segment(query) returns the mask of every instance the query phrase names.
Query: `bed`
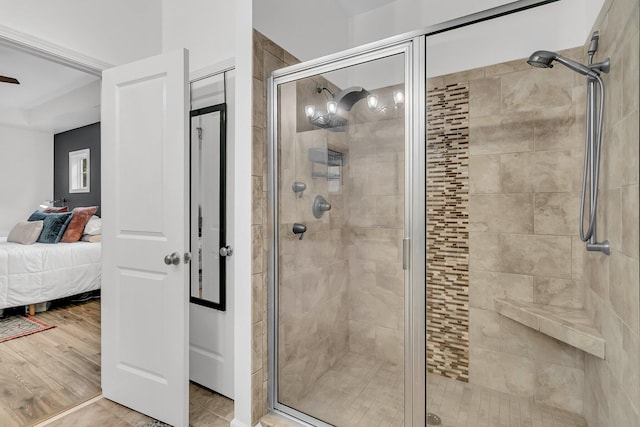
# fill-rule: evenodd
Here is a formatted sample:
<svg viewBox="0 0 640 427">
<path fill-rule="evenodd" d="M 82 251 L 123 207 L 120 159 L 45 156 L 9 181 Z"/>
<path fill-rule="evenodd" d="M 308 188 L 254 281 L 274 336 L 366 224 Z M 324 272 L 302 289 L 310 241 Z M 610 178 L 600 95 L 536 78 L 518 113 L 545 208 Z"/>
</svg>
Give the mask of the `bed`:
<svg viewBox="0 0 640 427">
<path fill-rule="evenodd" d="M 35 243 L 30 245 L 8 242 L 5 237 L 0 237 L 0 311 L 6 308 L 22 306 L 29 306 L 29 313 L 33 314 L 35 304 L 46 302 L 94 290 L 101 289 L 101 243 L 94 243 L 84 242 L 51 244 Z"/>
</svg>

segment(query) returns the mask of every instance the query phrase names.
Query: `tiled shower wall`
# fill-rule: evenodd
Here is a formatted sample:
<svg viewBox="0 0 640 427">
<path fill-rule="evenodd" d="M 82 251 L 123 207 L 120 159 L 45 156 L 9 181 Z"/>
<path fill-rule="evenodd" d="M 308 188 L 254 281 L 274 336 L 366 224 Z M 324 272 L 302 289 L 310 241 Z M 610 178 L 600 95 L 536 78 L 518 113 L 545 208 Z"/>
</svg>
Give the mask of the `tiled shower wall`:
<svg viewBox="0 0 640 427">
<path fill-rule="evenodd" d="M 468 192 L 469 134 L 469 86 L 467 82 L 444 82 L 444 79 L 429 79 L 427 94 L 427 139 L 426 224 L 427 246 L 426 256 L 427 354 L 427 368 L 428 372 L 463 381 L 469 380 L 469 352 L 468 337 L 469 323 L 468 228 L 469 224 L 468 211 L 469 196 Z"/>
<path fill-rule="evenodd" d="M 428 214 L 427 219 L 428 259 L 427 295 L 436 301 L 428 301 L 428 371 L 479 384 L 505 393 L 533 398 L 542 403 L 579 413 L 583 413 L 584 361 L 583 352 L 499 315 L 494 308 L 494 298 L 510 298 L 521 301 L 576 307 L 583 306 L 583 249 L 577 237 L 577 214 L 583 147 L 584 78 L 562 67 L 546 70 L 533 69 L 523 60 L 510 62 L 429 79 L 428 86 L 429 109 L 441 102 L 452 116 L 460 116 L 449 128 L 450 140 L 444 143 L 430 134 L 438 130 L 438 117 L 429 125 L 427 179 Z M 562 52 L 565 56 L 581 59 L 581 48 Z M 464 120 L 466 87 L 468 91 L 468 125 Z M 466 269 L 465 244 L 469 244 L 468 275 Z M 439 335 L 450 340 L 441 345 Z M 465 215 L 468 211 L 468 240 Z M 468 324 L 468 344 L 465 339 Z"/>
<path fill-rule="evenodd" d="M 370 356 L 402 367 L 404 359 L 404 272 L 402 268 L 402 242 L 404 230 L 404 109 L 388 109 L 381 112 L 369 113 L 365 99 L 355 104 L 349 116 L 350 123 L 347 131 L 348 153 L 344 185 L 346 232 L 349 267 L 348 295 L 349 299 L 349 349 L 353 352 Z M 375 93 L 382 99 L 392 99 L 392 91 L 398 87 L 366 88 Z"/>
<path fill-rule="evenodd" d="M 325 175 L 314 177 L 313 172 L 324 175 L 328 172 L 326 163 L 312 163 L 308 156 L 309 150 L 329 148 L 347 154 L 346 134 L 330 132 L 320 129 L 297 132 L 297 114 L 315 93 L 315 81 L 307 80 L 280 85 L 279 125 L 279 224 L 280 228 L 279 269 L 279 400 L 295 408 L 298 399 L 303 398 L 318 378 L 337 362 L 348 351 L 349 309 L 347 294 L 349 272 L 345 236 L 345 218 L 343 206 L 343 186 L 337 186 L 337 192 L 328 192 L 330 182 Z M 315 218 L 312 211 L 313 199 L 321 194 L 333 207 L 320 218 Z M 302 240 L 292 233 L 293 223 L 302 223 L 308 227 Z M 294 181 L 305 183 L 307 187 L 301 197 L 291 190 Z"/>
<path fill-rule="evenodd" d="M 587 354 L 585 364 L 585 414 L 590 426 L 640 426 L 640 334 L 639 209 L 639 96 L 639 0 L 607 0 L 594 26 L 594 30 L 600 30 L 600 45 L 596 60 L 611 57 L 611 72 L 603 77 L 607 93 L 601 165 L 600 197 L 598 219 L 598 240 L 609 239 L 613 251 L 608 257 L 598 253 L 589 253 L 586 258 L 586 307 L 606 340 L 606 360 L 601 360 Z"/>
<path fill-rule="evenodd" d="M 280 401 L 294 405 L 297 398 L 303 397 L 315 380 L 348 350 L 403 365 L 404 297 L 402 259 L 404 168 L 404 113 L 391 108 L 386 115 L 369 113 L 364 102 L 357 104 L 349 115 L 350 124 L 346 133 L 313 130 L 299 114 L 305 104 L 322 102 L 324 97 L 315 93 L 315 85 L 319 83 L 338 89 L 319 77 L 280 86 L 280 125 L 280 262 L 281 290 L 280 361 Z M 267 241 L 267 158 L 265 81 L 270 71 L 299 62 L 258 32 L 254 30 L 253 193 L 253 307 L 252 410 L 254 423 L 266 412 L 267 384 L 267 255 L 270 242 Z M 329 192 L 327 178 L 312 178 L 308 148 L 328 148 L 344 153 L 346 160 L 337 192 Z M 320 220 L 313 217 L 311 210 L 312 200 L 321 193 L 333 206 Z M 290 231 L 294 222 L 304 223 L 309 228 L 302 241 Z M 308 186 L 301 199 L 290 190 L 292 181 L 304 181 Z M 395 86 L 376 90 L 379 95 L 390 99 Z M 322 165 L 317 164 L 312 167 L 323 173 Z"/>
<path fill-rule="evenodd" d="M 254 30 L 253 45 L 253 68 L 252 159 L 251 163 L 252 171 L 252 293 L 252 426 L 267 412 L 268 349 L 267 344 L 267 260 L 269 244 L 267 229 L 267 178 L 266 99 L 266 79 L 270 72 L 299 62 L 298 60 L 258 32 Z"/>
</svg>

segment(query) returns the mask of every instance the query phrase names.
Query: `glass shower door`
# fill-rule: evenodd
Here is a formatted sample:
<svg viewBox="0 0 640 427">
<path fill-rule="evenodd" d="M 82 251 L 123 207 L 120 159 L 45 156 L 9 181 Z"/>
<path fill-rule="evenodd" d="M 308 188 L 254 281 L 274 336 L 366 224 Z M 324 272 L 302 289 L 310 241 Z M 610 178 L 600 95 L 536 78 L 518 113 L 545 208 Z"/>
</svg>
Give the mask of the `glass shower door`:
<svg viewBox="0 0 640 427">
<path fill-rule="evenodd" d="M 405 200 L 407 119 L 405 98 L 407 69 L 405 52 L 316 74 L 310 73 L 277 85 L 277 135 L 275 153 L 275 244 L 274 317 L 276 333 L 272 345 L 272 366 L 275 371 L 274 402 L 275 409 L 316 425 L 357 426 L 378 424 L 404 426 L 405 404 L 405 271 L 403 267 L 403 240 L 405 236 Z"/>
</svg>

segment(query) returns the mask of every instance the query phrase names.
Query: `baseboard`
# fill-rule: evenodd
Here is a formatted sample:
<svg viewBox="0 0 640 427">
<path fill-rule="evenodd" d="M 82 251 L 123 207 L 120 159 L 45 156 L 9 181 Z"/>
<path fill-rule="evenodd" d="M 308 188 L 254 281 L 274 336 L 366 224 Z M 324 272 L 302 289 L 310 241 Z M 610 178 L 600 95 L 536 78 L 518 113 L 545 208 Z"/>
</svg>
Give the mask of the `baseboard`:
<svg viewBox="0 0 640 427">
<path fill-rule="evenodd" d="M 230 425 L 230 427 L 252 427 L 248 424 L 246 424 L 234 418 L 231 422 Z M 259 423 L 255 426 L 257 426 L 261 427 L 261 424 Z"/>
</svg>

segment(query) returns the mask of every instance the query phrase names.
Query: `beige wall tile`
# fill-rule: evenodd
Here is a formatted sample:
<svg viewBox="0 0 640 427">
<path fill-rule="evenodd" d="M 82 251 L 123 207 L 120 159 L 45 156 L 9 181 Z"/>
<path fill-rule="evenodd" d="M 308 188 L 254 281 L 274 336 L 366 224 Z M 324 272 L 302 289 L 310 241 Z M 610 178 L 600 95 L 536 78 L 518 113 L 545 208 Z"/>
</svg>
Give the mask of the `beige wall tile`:
<svg viewBox="0 0 640 427">
<path fill-rule="evenodd" d="M 597 224 L 597 235 L 598 241 L 608 240 L 612 248 L 617 248 L 622 249 L 622 221 L 621 192 L 619 188 L 599 192 Z M 588 216 L 588 205 L 585 213 L 585 217 Z"/>
<path fill-rule="evenodd" d="M 629 399 L 634 406 L 636 413 L 640 412 L 640 371 L 639 367 L 640 361 L 640 340 L 637 334 L 633 333 L 629 328 L 623 325 L 623 347 L 624 353 L 622 365 L 622 381 L 624 390 Z"/>
<path fill-rule="evenodd" d="M 511 355 L 510 354 L 472 347 L 470 350 L 470 383 L 477 384 L 506 393 L 524 397 L 529 397 L 533 396 L 534 376 L 534 363 L 527 358 Z"/>
<path fill-rule="evenodd" d="M 255 373 L 262 369 L 262 361 L 263 351 L 262 344 L 263 324 L 262 320 L 258 322 L 253 324 L 252 327 L 252 373 Z"/>
<path fill-rule="evenodd" d="M 477 194 L 470 196 L 469 217 L 469 230 L 477 232 L 527 233 L 533 233 L 533 194 Z"/>
<path fill-rule="evenodd" d="M 551 108 L 547 108 L 534 112 L 535 151 L 581 148 L 584 143 L 584 134 L 583 123 L 584 108 L 580 108 L 577 112 L 575 102 L 566 106 Z M 583 106 L 584 102 L 579 105 Z"/>
<path fill-rule="evenodd" d="M 609 298 L 614 309 L 617 314 L 633 332 L 638 333 L 640 318 L 640 292 L 638 287 L 640 272 L 638 261 L 627 257 L 623 255 L 613 253 L 610 259 L 609 270 L 610 275 L 609 292 Z"/>
<path fill-rule="evenodd" d="M 500 156 L 500 180 L 502 191 L 508 193 L 526 193 L 533 192 L 535 183 L 534 180 L 536 172 L 535 163 L 535 155 L 532 151 L 527 153 L 504 154 Z"/>
<path fill-rule="evenodd" d="M 500 170 L 500 159 L 499 155 L 488 155 L 484 156 L 470 156 L 469 161 L 469 194 L 496 193 L 501 193 Z"/>
<path fill-rule="evenodd" d="M 516 234 L 508 235 L 501 235 L 503 267 L 504 271 L 519 274 L 531 274 L 535 275 L 562 278 L 571 278 L 571 238 L 567 236 L 549 236 Z"/>
<path fill-rule="evenodd" d="M 573 85 L 574 72 L 563 67 L 556 67 L 551 70 L 544 70 L 530 69 L 523 71 L 511 73 L 502 76 L 502 95 L 501 106 L 503 112 L 512 111 L 528 111 L 570 105 L 572 101 L 571 89 Z"/>
<path fill-rule="evenodd" d="M 582 308 L 584 303 L 584 283 L 580 281 L 537 276 L 534 279 L 534 286 L 533 290 L 535 303 L 567 307 Z"/>
<path fill-rule="evenodd" d="M 474 80 L 469 81 L 469 113 L 470 117 L 479 117 L 500 114 L 500 101 L 501 83 L 500 78 L 492 77 Z"/>
<path fill-rule="evenodd" d="M 503 153 L 525 152 L 532 151 L 534 147 L 534 124 L 530 114 L 522 113 L 506 115 L 481 117 L 469 119 L 469 151 L 470 155 L 477 155 Z"/>
<path fill-rule="evenodd" d="M 535 172 L 533 176 L 534 180 L 534 191 L 539 192 L 576 192 L 580 190 L 583 161 L 583 157 L 582 150 L 561 150 L 557 151 L 543 151 L 535 153 L 534 162 Z"/>
<path fill-rule="evenodd" d="M 638 125 L 638 110 L 635 110 L 626 116 L 611 129 L 606 129 L 603 138 L 603 145 L 602 149 L 604 153 L 602 160 L 603 175 L 606 179 L 607 187 L 612 188 L 630 185 L 634 185 L 638 183 L 638 171 L 637 164 L 639 156 L 639 151 L 638 142 L 639 136 Z"/>
<path fill-rule="evenodd" d="M 625 34 L 625 38 L 623 41 L 622 52 L 622 74 L 623 78 L 622 85 L 622 113 L 625 115 L 635 110 L 637 116 L 639 92 L 638 77 L 640 74 L 638 50 L 640 50 L 637 24 L 638 18 L 637 19 L 638 8 L 636 3 L 635 12 L 635 16 L 631 15 L 630 20 L 635 21 L 635 27 Z"/>
<path fill-rule="evenodd" d="M 374 354 L 376 343 L 376 327 L 369 322 L 362 322 L 353 320 L 349 320 L 349 350 L 356 353 L 367 355 Z"/>
<path fill-rule="evenodd" d="M 259 225 L 253 225 L 252 228 L 252 273 L 263 273 L 263 260 L 262 253 L 263 245 L 262 247 L 263 239 L 263 227 Z"/>
<path fill-rule="evenodd" d="M 482 309 L 470 308 L 469 313 L 469 344 L 471 348 L 479 348 L 496 351 L 501 351 L 500 315 L 492 310 L 486 310 Z"/>
<path fill-rule="evenodd" d="M 634 404 L 625 393 L 621 383 L 619 379 L 611 375 L 610 379 L 611 383 L 610 388 L 612 395 L 610 401 L 610 421 L 611 425 L 620 426 L 635 426 L 640 425 L 640 418 Z"/>
<path fill-rule="evenodd" d="M 537 402 L 576 413 L 583 413 L 583 408 L 584 374 L 582 370 L 573 368 L 540 362 L 536 362 L 535 373 L 535 399 Z"/>
<path fill-rule="evenodd" d="M 587 252 L 586 257 L 586 282 L 591 289 L 602 298 L 608 300 L 609 288 L 609 257 L 603 255 L 599 253 Z"/>
<path fill-rule="evenodd" d="M 580 204 L 580 195 L 577 193 L 535 193 L 534 228 L 536 234 L 567 235 L 575 235 L 578 231 L 579 221 L 578 208 Z"/>
<path fill-rule="evenodd" d="M 379 360 L 388 361 L 399 366 L 403 366 L 404 356 L 404 331 L 396 329 L 391 329 L 377 326 L 376 329 L 376 356 Z"/>
<path fill-rule="evenodd" d="M 639 215 L 640 209 L 640 190 L 638 185 L 626 187 L 621 190 L 622 194 L 621 203 L 622 208 L 621 211 L 622 216 L 621 225 L 622 244 L 621 249 L 624 254 L 635 259 L 640 259 L 639 251 L 640 247 Z"/>
<path fill-rule="evenodd" d="M 478 232 L 469 232 L 469 266 L 470 270 L 485 271 L 501 271 L 502 261 L 502 257 L 500 243 L 500 235 L 496 233 Z"/>
<path fill-rule="evenodd" d="M 578 236 L 572 236 L 572 279 L 577 280 L 583 280 L 584 276 L 585 262 L 585 255 L 586 251 L 584 242 L 582 242 Z"/>
<path fill-rule="evenodd" d="M 500 330 L 501 334 L 500 347 L 500 351 L 507 353 L 526 357 L 535 361 L 541 361 L 558 365 L 584 370 L 584 352 L 574 347 L 552 338 L 511 319 L 501 316 L 500 319 Z"/>
<path fill-rule="evenodd" d="M 469 303 L 470 307 L 481 308 L 487 310 L 494 310 L 494 300 L 497 298 L 506 298 L 524 302 L 533 302 L 533 277 L 528 275 L 520 275 L 504 273 L 471 270 L 469 277 Z"/>
</svg>

